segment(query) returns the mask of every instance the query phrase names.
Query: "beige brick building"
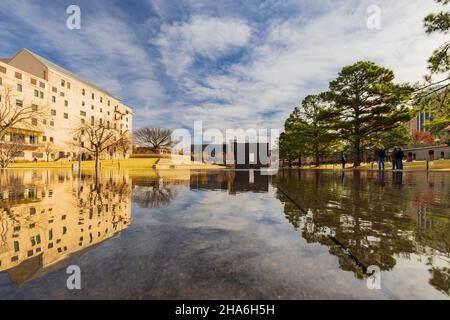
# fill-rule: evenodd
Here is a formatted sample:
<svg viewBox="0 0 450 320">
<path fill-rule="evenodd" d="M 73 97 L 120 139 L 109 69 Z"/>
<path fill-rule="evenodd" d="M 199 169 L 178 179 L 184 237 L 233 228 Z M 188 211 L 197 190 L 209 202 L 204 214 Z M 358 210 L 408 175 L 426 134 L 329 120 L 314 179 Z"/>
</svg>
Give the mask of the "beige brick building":
<svg viewBox="0 0 450 320">
<path fill-rule="evenodd" d="M 26 126 L 21 125 L 16 128 L 10 129 L 3 139 L 7 142 L 11 141 L 23 143 L 23 150 L 16 159 L 29 160 L 46 160 L 46 155 L 44 151 L 46 145 L 52 143 L 50 160 L 71 160 L 77 158 L 79 153 L 79 137 L 75 137 L 74 130 L 81 122 L 90 123 L 94 121 L 105 121 L 112 127 L 122 132 L 132 132 L 133 124 L 133 111 L 120 100 L 101 88 L 85 80 L 73 73 L 26 49 L 22 49 L 13 58 L 0 58 L 0 94 L 4 94 L 8 90 L 12 96 L 13 102 L 17 104 L 43 106 L 45 117 L 41 119 L 30 119 Z"/>
</svg>

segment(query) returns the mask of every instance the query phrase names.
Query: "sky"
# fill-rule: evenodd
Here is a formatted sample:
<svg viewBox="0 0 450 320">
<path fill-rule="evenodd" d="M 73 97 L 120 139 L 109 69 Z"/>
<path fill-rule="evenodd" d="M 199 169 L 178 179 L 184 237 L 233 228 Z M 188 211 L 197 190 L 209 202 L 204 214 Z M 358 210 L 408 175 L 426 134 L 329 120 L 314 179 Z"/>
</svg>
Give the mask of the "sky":
<svg viewBox="0 0 450 320">
<path fill-rule="evenodd" d="M 104 88 L 133 108 L 135 113 L 135 128 L 146 126 L 172 128 L 192 128 L 195 121 L 203 121 L 203 128 L 234 129 L 282 128 L 284 121 L 295 106 L 299 106 L 303 97 L 326 90 L 329 82 L 335 78 L 342 67 L 363 60 L 370 60 L 395 72 L 397 82 L 421 82 L 426 72 L 427 60 L 435 48 L 445 41 L 442 35 L 426 35 L 423 28 L 423 18 L 429 13 L 443 9 L 431 0 L 239 0 L 142 0 L 50 1 L 0 0 L 0 57 L 10 57 L 22 48 L 27 48 Z M 74 4 L 81 8 L 81 30 L 67 29 L 67 7 Z M 369 29 L 367 21 L 375 23 Z"/>
</svg>

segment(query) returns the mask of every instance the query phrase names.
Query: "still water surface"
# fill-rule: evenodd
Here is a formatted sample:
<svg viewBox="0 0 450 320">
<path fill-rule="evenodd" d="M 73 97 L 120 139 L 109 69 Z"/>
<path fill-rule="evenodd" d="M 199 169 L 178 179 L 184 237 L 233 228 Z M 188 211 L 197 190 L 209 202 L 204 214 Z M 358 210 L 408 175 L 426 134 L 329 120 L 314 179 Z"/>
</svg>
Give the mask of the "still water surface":
<svg viewBox="0 0 450 320">
<path fill-rule="evenodd" d="M 450 299 L 450 173 L 398 173 L 310 171 L 286 170 L 275 176 L 263 176 L 256 171 L 104 172 L 97 184 L 89 173 L 83 174 L 81 181 L 70 171 L 41 170 L 35 171 L 10 170 L 0 172 L 0 299 L 120 299 L 360 299 L 367 298 L 390 299 Z M 81 270 L 81 290 L 67 290 L 68 265 L 78 265 Z M 373 265 L 381 270 L 380 290 L 370 290 L 367 285 L 368 269 Z"/>
</svg>

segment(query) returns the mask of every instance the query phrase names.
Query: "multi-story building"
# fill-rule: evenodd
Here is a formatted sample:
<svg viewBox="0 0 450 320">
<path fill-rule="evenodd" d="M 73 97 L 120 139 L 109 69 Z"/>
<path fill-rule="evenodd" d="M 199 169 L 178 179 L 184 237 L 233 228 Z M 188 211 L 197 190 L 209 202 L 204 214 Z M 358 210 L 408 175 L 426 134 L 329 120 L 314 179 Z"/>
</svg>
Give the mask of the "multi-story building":
<svg viewBox="0 0 450 320">
<path fill-rule="evenodd" d="M 409 126 L 411 130 L 411 132 L 418 131 L 418 132 L 422 132 L 426 131 L 425 124 L 430 118 L 430 114 L 427 112 L 421 112 L 411 120 L 409 122 Z"/>
<path fill-rule="evenodd" d="M 17 158 L 29 160 L 37 159 L 43 161 L 45 157 L 44 150 L 46 145 L 53 144 L 50 160 L 74 159 L 79 153 L 77 146 L 79 137 L 75 135 L 75 130 L 82 123 L 94 123 L 94 121 L 105 121 L 112 127 L 122 132 L 132 132 L 133 120 L 133 111 L 120 100 L 105 90 L 85 80 L 73 73 L 26 49 L 22 49 L 14 57 L 0 59 L 0 95 L 8 91 L 14 103 L 18 106 L 39 106 L 45 115 L 42 119 L 29 119 L 28 123 L 9 129 L 6 135 L 2 139 L 6 142 L 19 142 L 24 146 Z"/>
</svg>

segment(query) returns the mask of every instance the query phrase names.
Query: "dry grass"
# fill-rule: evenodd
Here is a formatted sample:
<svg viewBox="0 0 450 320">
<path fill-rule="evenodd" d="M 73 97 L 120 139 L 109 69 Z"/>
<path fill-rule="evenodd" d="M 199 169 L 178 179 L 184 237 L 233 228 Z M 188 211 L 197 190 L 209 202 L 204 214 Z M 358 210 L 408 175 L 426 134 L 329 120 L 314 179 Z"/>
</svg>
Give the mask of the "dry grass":
<svg viewBox="0 0 450 320">
<path fill-rule="evenodd" d="M 110 168 L 133 169 L 151 169 L 157 163 L 159 159 L 153 158 L 145 158 L 141 159 L 132 159 L 110 160 L 101 160 L 101 168 Z M 78 162 L 68 161 L 51 161 L 53 162 L 21 163 L 15 163 L 9 166 L 11 168 L 71 168 L 73 164 L 78 164 Z M 95 161 L 82 161 L 82 169 L 94 169 L 95 165 Z"/>
</svg>

